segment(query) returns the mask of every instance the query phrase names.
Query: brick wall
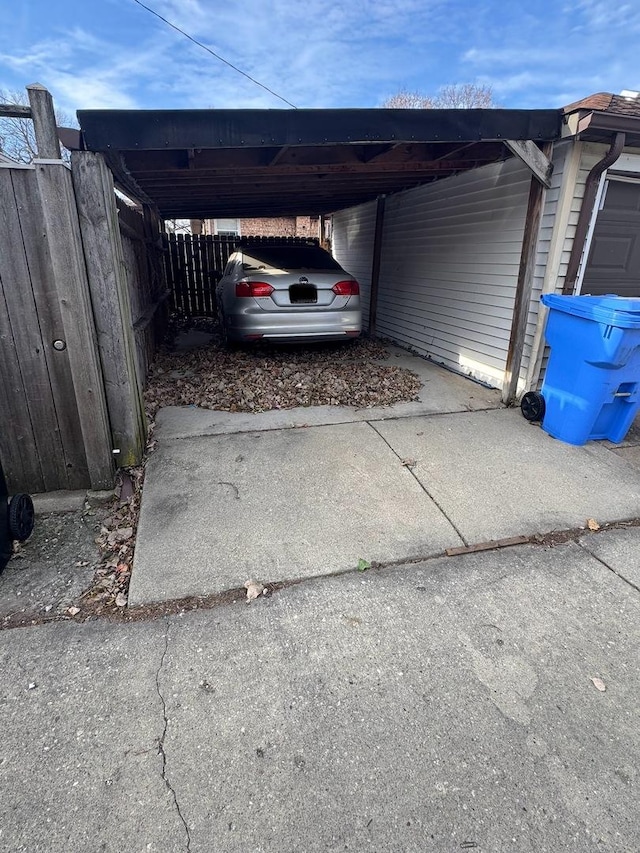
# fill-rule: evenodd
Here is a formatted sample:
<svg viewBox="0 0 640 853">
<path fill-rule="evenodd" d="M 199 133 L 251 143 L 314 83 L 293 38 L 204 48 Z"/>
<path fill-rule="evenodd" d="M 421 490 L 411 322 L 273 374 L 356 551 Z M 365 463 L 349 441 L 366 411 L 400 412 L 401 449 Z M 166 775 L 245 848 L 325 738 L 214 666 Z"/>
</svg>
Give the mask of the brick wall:
<svg viewBox="0 0 640 853">
<path fill-rule="evenodd" d="M 319 237 L 319 217 L 299 216 L 294 217 L 250 218 L 244 218 L 240 220 L 240 230 L 242 236 L 278 236 Z"/>
</svg>

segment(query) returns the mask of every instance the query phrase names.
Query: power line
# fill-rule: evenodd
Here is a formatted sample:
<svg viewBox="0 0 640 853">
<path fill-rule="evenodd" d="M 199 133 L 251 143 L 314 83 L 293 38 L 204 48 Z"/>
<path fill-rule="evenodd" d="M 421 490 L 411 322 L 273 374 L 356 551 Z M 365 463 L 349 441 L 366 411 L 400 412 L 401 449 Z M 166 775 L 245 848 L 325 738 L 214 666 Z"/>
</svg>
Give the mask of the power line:
<svg viewBox="0 0 640 853">
<path fill-rule="evenodd" d="M 195 44 L 203 49 L 220 61 L 228 66 L 255 84 L 282 101 L 292 108 L 297 109 L 297 107 L 289 101 L 236 66 L 196 39 L 151 8 L 147 6 L 139 0 L 132 0 L 137 4 L 149 12 L 172 28 Z"/>
</svg>

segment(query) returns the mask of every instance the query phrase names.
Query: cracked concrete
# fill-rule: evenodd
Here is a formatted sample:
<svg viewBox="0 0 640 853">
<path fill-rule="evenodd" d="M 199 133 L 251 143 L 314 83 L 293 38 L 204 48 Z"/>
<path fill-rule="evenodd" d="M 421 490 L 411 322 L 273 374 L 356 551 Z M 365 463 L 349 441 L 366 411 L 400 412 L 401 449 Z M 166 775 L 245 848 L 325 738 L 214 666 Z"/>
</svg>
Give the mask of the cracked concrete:
<svg viewBox="0 0 640 853">
<path fill-rule="evenodd" d="M 362 558 L 370 562 L 387 563 L 441 554 L 448 548 L 522 535 L 528 536 L 584 526 L 589 517 L 606 523 L 640 516 L 640 484 L 636 470 L 603 445 L 592 444 L 578 448 L 559 443 L 523 419 L 518 411 L 502 409 L 331 425 L 160 440 L 148 463 L 129 598 L 132 606 L 196 596 L 212 595 L 241 587 L 248 577 L 272 583 L 349 570 Z M 414 467 L 401 464 L 407 458 L 417 461 Z"/>
<path fill-rule="evenodd" d="M 158 701 L 155 680 L 164 625 L 160 622 L 137 625 L 130 631 L 95 621 L 80 625 L 69 622 L 0 632 L 0 706 L 2 710 L 2 747 L 0 751 L 0 851 L 34 853 L 86 853 L 120 853 L 131 850 L 167 851 L 184 849 L 184 828 L 176 819 L 175 810 L 158 769 Z"/>
<path fill-rule="evenodd" d="M 195 595 L 207 595 L 242 586 L 248 577 L 275 582 L 341 571 L 357 565 L 360 557 L 380 563 L 440 553 L 447 547 L 463 544 L 459 536 L 422 487 L 401 464 L 386 442 L 365 422 L 336 426 L 209 437 L 160 443 L 148 462 L 129 598 L 131 606 Z"/>
<path fill-rule="evenodd" d="M 371 849 L 381 852 L 470 849 L 532 853 L 629 853 L 640 832 L 637 799 L 640 740 L 637 727 L 640 594 L 623 576 L 640 550 L 640 528 L 602 532 L 551 548 L 530 545 L 303 582 L 268 598 L 135 624 L 71 623 L 0 632 L 3 745 L 0 760 L 0 852 L 120 853 L 124 850 L 289 853 Z M 604 693 L 593 687 L 594 676 L 605 682 Z M 606 555 L 611 570 L 589 552 Z"/>
<path fill-rule="evenodd" d="M 160 686 L 160 677 L 168 650 L 169 644 L 169 627 L 167 624 L 164 636 L 164 644 L 161 657 L 155 677 L 156 690 L 162 706 L 163 724 L 163 730 L 158 740 L 158 750 L 161 757 L 162 765 L 162 778 L 169 792 L 173 799 L 176 811 L 184 828 L 186 839 L 186 847 L 187 853 L 190 853 L 191 847 L 191 840 L 189 827 L 182 812 L 175 788 L 173 786 L 167 774 L 167 758 L 164 744 L 167 733 L 169 721 L 167 715 L 166 702 Z"/>
</svg>

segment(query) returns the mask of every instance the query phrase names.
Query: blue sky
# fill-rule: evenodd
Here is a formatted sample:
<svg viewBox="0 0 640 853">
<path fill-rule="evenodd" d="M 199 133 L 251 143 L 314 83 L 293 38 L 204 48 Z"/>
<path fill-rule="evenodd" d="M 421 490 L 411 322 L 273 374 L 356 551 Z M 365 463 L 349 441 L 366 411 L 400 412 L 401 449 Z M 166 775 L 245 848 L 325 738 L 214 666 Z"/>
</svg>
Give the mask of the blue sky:
<svg viewBox="0 0 640 853">
<path fill-rule="evenodd" d="M 636 0 L 541 0 L 533 3 L 516 0 L 343 0 L 144 0 L 150 6 L 299 107 L 379 107 L 385 98 L 404 88 L 433 94 L 444 84 L 468 82 L 489 83 L 500 106 L 516 108 L 557 107 L 598 91 L 640 90 L 640 3 Z M 130 0 L 0 0 L 0 88 L 16 90 L 40 81 L 52 91 L 58 108 L 68 113 L 80 108 L 167 108 L 280 107 L 284 105 L 176 33 Z"/>
</svg>

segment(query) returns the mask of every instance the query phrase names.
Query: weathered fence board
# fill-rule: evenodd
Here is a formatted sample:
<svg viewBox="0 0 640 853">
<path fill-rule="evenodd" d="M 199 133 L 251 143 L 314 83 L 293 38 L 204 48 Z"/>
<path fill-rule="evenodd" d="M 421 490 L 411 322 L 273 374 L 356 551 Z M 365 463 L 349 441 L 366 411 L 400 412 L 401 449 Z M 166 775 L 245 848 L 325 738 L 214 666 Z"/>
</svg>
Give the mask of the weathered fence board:
<svg viewBox="0 0 640 853">
<path fill-rule="evenodd" d="M 25 253 L 10 172 L 4 169 L 0 175 L 0 227 L 13 250 L 1 253 L 0 268 L 0 278 L 8 284 L 3 290 L 7 316 L 14 343 L 20 342 L 19 370 L 22 377 L 27 409 L 23 416 L 30 419 L 40 462 L 42 481 L 45 489 L 55 488 L 54 484 L 66 477 L 63 452 L 59 431 L 51 429 L 51 424 L 57 424 L 56 412 L 51 392 L 49 376 L 44 351 L 44 346 L 38 323 L 34 321 L 37 316 L 27 259 Z"/>
<path fill-rule="evenodd" d="M 144 386 L 149 366 L 159 345 L 164 339 L 167 327 L 169 294 L 165 277 L 164 262 L 165 249 L 162 239 L 161 222 L 155 213 L 146 207 L 140 211 L 130 207 L 119 198 L 117 204 L 121 229 L 123 254 L 131 305 L 132 322 L 135 335 L 138 374 L 140 385 Z"/>
<path fill-rule="evenodd" d="M 88 487 L 91 483 L 68 351 L 56 351 L 53 341 L 66 339 L 62 320 L 47 230 L 44 224 L 36 170 L 32 169 L 2 169 L 0 174 L 0 358 L 2 379 L 0 421 L 0 454 L 10 489 L 37 492 L 58 489 Z"/>
<path fill-rule="evenodd" d="M 136 348 L 131 313 L 131 303 L 124 265 L 124 259 L 112 177 L 100 153 L 80 151 L 72 153 L 72 172 L 96 328 L 114 448 L 118 453 L 118 465 L 125 466 L 137 464 L 141 459 L 146 439 L 146 422 L 142 405 L 141 388 L 136 361 Z"/>
<path fill-rule="evenodd" d="M 108 488 L 113 485 L 113 461 L 110 429 L 101 368 L 99 359 L 80 230 L 70 170 L 63 164 L 58 165 L 36 165 L 35 172 L 41 199 L 43 224 L 47 235 L 52 264 L 57 286 L 66 342 L 74 381 L 74 386 L 92 488 Z"/>
<path fill-rule="evenodd" d="M 237 238 L 224 236 L 171 234 L 166 237 L 165 244 L 167 249 L 165 263 L 167 284 L 171 292 L 171 308 L 177 314 L 188 317 L 198 316 L 207 317 L 216 317 L 215 287 L 237 242 Z"/>
<path fill-rule="evenodd" d="M 88 470 L 69 358 L 67 350 L 59 351 L 52 346 L 54 341 L 64 339 L 64 330 L 47 242 L 43 237 L 39 201 L 34 173 L 26 170 L 11 170 L 13 187 L 16 199 L 24 248 L 28 262 L 38 326 L 42 337 L 44 358 L 46 362 L 57 421 L 57 429 L 63 449 L 67 486 L 71 489 L 82 488 L 88 481 Z"/>
</svg>

